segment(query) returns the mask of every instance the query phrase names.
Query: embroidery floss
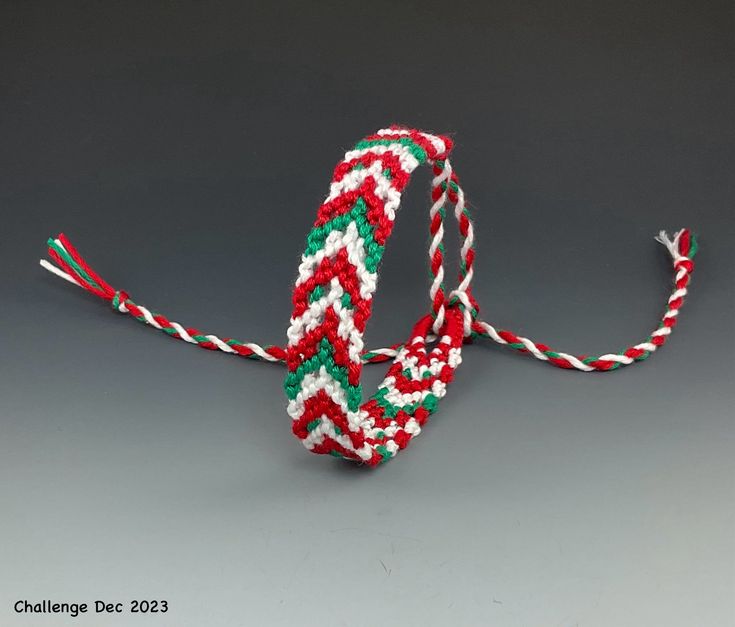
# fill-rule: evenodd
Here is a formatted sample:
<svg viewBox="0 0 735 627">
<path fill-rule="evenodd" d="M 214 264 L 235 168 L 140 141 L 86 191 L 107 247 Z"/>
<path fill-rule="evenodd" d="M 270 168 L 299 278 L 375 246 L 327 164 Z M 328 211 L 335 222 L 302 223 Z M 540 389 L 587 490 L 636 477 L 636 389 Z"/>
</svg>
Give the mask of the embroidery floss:
<svg viewBox="0 0 735 627">
<path fill-rule="evenodd" d="M 655 238 L 667 248 L 673 262 L 674 288 L 658 327 L 644 341 L 619 352 L 584 358 L 555 350 L 509 331 L 499 330 L 479 318 L 479 308 L 471 289 L 475 258 L 473 225 L 461 186 L 448 158 L 453 146 L 448 137 L 392 126 L 362 140 L 337 164 L 327 198 L 318 210 L 316 221 L 308 236 L 293 293 L 293 309 L 285 347 L 244 342 L 187 328 L 132 301 L 126 292 L 113 288 L 88 265 L 64 234 L 48 241 L 48 254 L 56 265 L 40 260 L 45 269 L 111 303 L 113 308 L 172 336 L 201 347 L 255 359 L 287 364 L 285 387 L 294 434 L 314 453 L 329 454 L 374 466 L 391 458 L 416 436 L 443 396 L 461 360 L 462 345 L 474 338 L 487 338 L 550 364 L 584 372 L 613 370 L 646 359 L 665 343 L 675 324 L 689 285 L 697 243 L 686 228 L 670 237 L 663 231 Z M 363 336 L 371 311 L 381 258 L 412 171 L 424 163 L 432 167 L 429 256 L 432 279 L 429 291 L 430 312 L 416 323 L 406 343 L 365 351 Z M 461 239 L 458 285 L 448 293 L 445 283 L 443 235 L 446 210 L 452 204 Z M 394 359 L 377 391 L 363 403 L 360 382 L 362 364 L 380 362 Z"/>
</svg>

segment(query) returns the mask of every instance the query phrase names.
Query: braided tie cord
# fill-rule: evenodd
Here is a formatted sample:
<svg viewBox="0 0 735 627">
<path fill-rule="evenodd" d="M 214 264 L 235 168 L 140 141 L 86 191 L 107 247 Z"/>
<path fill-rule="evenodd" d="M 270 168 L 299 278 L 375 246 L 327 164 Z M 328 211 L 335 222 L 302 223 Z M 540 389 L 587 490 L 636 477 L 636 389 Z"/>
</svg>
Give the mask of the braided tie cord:
<svg viewBox="0 0 735 627">
<path fill-rule="evenodd" d="M 698 244 L 686 228 L 670 237 L 663 231 L 655 238 L 666 247 L 673 261 L 674 287 L 659 325 L 645 340 L 622 351 L 593 357 L 581 357 L 558 351 L 481 320 L 471 288 L 474 271 L 474 229 L 461 186 L 448 158 L 453 145 L 449 138 L 400 127 L 380 130 L 357 144 L 336 167 L 330 189 L 307 240 L 293 294 L 293 309 L 285 347 L 257 344 L 209 334 L 184 326 L 133 302 L 126 292 L 113 288 L 93 270 L 64 235 L 48 240 L 48 253 L 55 265 L 41 259 L 41 265 L 56 275 L 110 302 L 114 309 L 193 345 L 265 361 L 287 364 L 285 387 L 293 431 L 309 450 L 376 465 L 391 458 L 417 434 L 444 394 L 460 362 L 462 346 L 474 338 L 486 338 L 555 366 L 587 372 L 612 370 L 648 358 L 670 335 L 687 292 Z M 383 348 L 364 350 L 363 335 L 372 307 L 378 268 L 400 204 L 401 195 L 415 169 L 425 163 L 432 167 L 429 260 L 432 280 L 429 291 L 430 312 L 416 323 L 408 341 Z M 444 225 L 448 205 L 453 206 L 461 240 L 458 286 L 447 292 L 444 267 Z M 364 403 L 360 383 L 362 364 L 390 360 L 394 361 L 376 392 Z"/>
</svg>

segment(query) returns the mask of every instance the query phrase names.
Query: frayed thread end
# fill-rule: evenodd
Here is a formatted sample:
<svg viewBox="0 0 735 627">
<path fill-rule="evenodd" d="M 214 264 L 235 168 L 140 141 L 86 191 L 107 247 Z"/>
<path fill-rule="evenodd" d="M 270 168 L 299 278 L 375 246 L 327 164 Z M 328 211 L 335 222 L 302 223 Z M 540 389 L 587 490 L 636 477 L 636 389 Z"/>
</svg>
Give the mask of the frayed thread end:
<svg viewBox="0 0 735 627">
<path fill-rule="evenodd" d="M 46 260 L 40 260 L 40 265 L 57 276 L 84 289 L 89 292 L 107 301 L 112 301 L 118 292 L 96 273 L 81 256 L 64 234 L 60 234 L 55 238 L 49 238 L 47 242 L 49 256 L 56 265 Z"/>
<path fill-rule="evenodd" d="M 690 259 L 696 254 L 698 247 L 696 237 L 687 229 L 681 229 L 671 237 L 663 229 L 654 239 L 666 247 L 675 263 L 682 259 Z"/>
</svg>

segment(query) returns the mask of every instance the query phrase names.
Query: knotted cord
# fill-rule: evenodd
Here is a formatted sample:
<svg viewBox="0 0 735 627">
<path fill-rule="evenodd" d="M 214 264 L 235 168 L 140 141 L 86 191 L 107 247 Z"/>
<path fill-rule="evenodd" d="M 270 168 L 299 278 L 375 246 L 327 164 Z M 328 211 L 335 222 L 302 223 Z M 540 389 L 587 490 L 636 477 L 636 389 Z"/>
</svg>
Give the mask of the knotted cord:
<svg viewBox="0 0 735 627">
<path fill-rule="evenodd" d="M 302 257 L 293 295 L 293 308 L 286 346 L 264 345 L 206 333 L 182 325 L 133 301 L 125 291 L 115 289 L 91 268 L 64 234 L 48 240 L 48 253 L 53 263 L 41 259 L 43 268 L 109 302 L 115 310 L 191 344 L 244 357 L 287 365 L 286 389 L 293 431 L 309 450 L 376 465 L 391 458 L 417 434 L 444 394 L 461 359 L 462 345 L 476 338 L 486 338 L 555 366 L 587 372 L 612 370 L 646 359 L 668 340 L 687 292 L 698 244 L 686 228 L 669 237 L 663 230 L 655 239 L 665 246 L 672 259 L 674 287 L 657 328 L 645 340 L 618 352 L 591 357 L 575 356 L 491 325 L 479 318 L 479 307 L 471 291 L 475 257 L 473 225 L 461 186 L 448 158 L 453 145 L 450 138 L 394 126 L 363 139 L 337 164 L 327 198 L 320 207 Z M 432 166 L 429 261 L 432 279 L 429 291 L 430 312 L 416 323 L 407 342 L 365 351 L 362 337 L 371 311 L 378 269 L 405 188 L 413 171 L 424 162 Z M 453 206 L 461 240 L 458 286 L 448 292 L 444 281 L 444 226 L 448 205 Z M 363 404 L 360 380 L 362 364 L 391 360 L 393 364 L 375 393 Z"/>
</svg>

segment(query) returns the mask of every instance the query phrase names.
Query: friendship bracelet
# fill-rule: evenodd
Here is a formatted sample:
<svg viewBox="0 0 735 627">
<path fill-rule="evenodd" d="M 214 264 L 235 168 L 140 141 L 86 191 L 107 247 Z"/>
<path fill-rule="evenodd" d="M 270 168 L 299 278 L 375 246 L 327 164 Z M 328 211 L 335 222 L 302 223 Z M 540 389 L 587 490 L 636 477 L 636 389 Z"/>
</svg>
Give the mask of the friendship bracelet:
<svg viewBox="0 0 735 627">
<path fill-rule="evenodd" d="M 575 356 L 496 327 L 479 318 L 479 307 L 472 293 L 475 254 L 473 225 L 461 186 L 448 158 L 453 146 L 450 138 L 401 127 L 391 127 L 370 135 L 356 145 L 336 167 L 328 195 L 320 207 L 298 269 L 286 346 L 256 344 L 206 333 L 182 325 L 131 300 L 127 293 L 112 287 L 94 271 L 63 234 L 48 240 L 48 254 L 56 265 L 41 259 L 42 267 L 112 304 L 113 308 L 174 337 L 203 348 L 287 365 L 285 388 L 293 433 L 314 453 L 333 455 L 375 466 L 397 455 L 420 431 L 444 394 L 461 360 L 462 345 L 476 338 L 487 338 L 558 367 L 588 372 L 613 370 L 649 358 L 669 337 L 687 292 L 698 244 L 687 228 L 670 237 L 663 231 L 655 238 L 665 246 L 673 261 L 674 287 L 657 328 L 645 340 L 622 351 L 593 357 Z M 365 350 L 362 338 L 371 312 L 380 263 L 400 205 L 401 195 L 413 171 L 424 163 L 432 166 L 429 261 L 432 279 L 429 291 L 429 313 L 416 322 L 407 341 L 384 348 Z M 459 274 L 456 287 L 448 292 L 445 282 L 443 235 L 447 209 L 452 207 L 461 239 Z M 376 392 L 364 403 L 360 379 L 363 363 L 376 363 L 394 360 Z"/>
</svg>

